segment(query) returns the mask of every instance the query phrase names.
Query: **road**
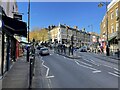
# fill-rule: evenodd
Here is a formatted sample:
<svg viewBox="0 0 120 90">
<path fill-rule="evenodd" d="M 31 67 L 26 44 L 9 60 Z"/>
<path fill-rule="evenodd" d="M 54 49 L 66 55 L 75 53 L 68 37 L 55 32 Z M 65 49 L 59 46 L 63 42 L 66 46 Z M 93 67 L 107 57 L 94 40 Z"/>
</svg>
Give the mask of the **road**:
<svg viewBox="0 0 120 90">
<path fill-rule="evenodd" d="M 82 57 L 79 59 L 73 59 L 67 58 L 63 56 L 56 54 L 52 52 L 49 56 L 38 56 L 40 57 L 40 61 L 42 61 L 42 67 L 46 68 L 45 71 L 46 72 L 45 76 L 48 81 L 48 83 L 46 83 L 49 89 L 50 88 L 118 88 L 118 79 L 120 76 L 120 71 L 118 69 L 118 65 L 116 60 L 115 63 L 109 62 L 110 61 L 105 61 L 105 58 L 99 56 L 94 54 L 88 53 L 80 53 L 78 54 Z"/>
</svg>

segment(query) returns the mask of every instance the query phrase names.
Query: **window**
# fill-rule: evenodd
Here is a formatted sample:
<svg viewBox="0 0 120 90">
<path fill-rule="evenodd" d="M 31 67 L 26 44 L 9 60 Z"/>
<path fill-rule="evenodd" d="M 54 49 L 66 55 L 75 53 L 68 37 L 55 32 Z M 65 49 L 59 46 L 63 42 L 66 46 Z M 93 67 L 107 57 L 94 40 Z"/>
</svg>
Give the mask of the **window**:
<svg viewBox="0 0 120 90">
<path fill-rule="evenodd" d="M 115 18 L 114 17 L 114 13 L 112 11 L 111 15 L 111 19 Z"/>
<path fill-rule="evenodd" d="M 116 8 L 116 16 L 118 16 L 118 8 Z"/>
<path fill-rule="evenodd" d="M 106 25 L 105 26 L 105 21 L 103 27 L 104 29 Z"/>
<path fill-rule="evenodd" d="M 119 23 L 116 23 L 116 31 L 118 31 L 119 27 Z"/>
<path fill-rule="evenodd" d="M 112 24 L 111 29 L 111 33 L 114 33 L 114 28 Z"/>
</svg>

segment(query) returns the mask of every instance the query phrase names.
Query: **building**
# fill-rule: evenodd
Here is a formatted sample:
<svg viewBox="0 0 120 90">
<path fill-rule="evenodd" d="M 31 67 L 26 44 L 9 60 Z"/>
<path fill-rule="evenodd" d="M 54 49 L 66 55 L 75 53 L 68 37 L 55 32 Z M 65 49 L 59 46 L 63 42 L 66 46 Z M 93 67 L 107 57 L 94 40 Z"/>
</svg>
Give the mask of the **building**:
<svg viewBox="0 0 120 90">
<path fill-rule="evenodd" d="M 106 25 L 107 21 L 107 16 L 108 18 L 108 38 L 110 50 L 111 54 L 112 53 L 116 52 L 120 45 L 117 43 L 119 43 L 120 33 L 119 35 L 120 29 L 120 0 L 112 0 L 110 4 L 108 5 L 107 10 L 108 14 L 106 16 L 106 13 L 100 25 L 101 31 L 100 37 L 101 37 L 102 42 L 104 46 L 104 51 L 106 47 L 107 33 L 107 23 Z"/>
<path fill-rule="evenodd" d="M 91 37 L 90 40 L 90 48 L 92 52 L 98 52 L 98 50 L 100 46 L 101 41 L 100 43 L 99 41 L 100 37 L 100 35 L 94 32 L 90 32 Z"/>
<path fill-rule="evenodd" d="M 27 35 L 27 27 L 26 23 L 20 20 L 17 20 L 14 16 L 15 13 L 18 12 L 18 8 L 17 5 L 16 0 L 6 0 L 6 2 L 4 1 L 3 3 L 1 0 L 0 5 L 0 18 L 2 26 L 0 29 L 0 39 L 1 37 L 0 42 L 1 40 L 0 45 L 1 43 L 0 48 L 2 49 L 0 49 L 2 53 L 0 53 L 1 54 L 0 57 L 0 76 L 3 76 L 6 71 L 8 71 L 13 63 L 14 62 L 16 61 L 16 54 L 17 42 L 16 38 L 13 37 L 16 36 L 22 36 L 26 37 Z"/>
<path fill-rule="evenodd" d="M 84 30 L 79 30 L 77 26 L 73 27 L 73 28 L 69 26 L 64 24 L 65 25 L 60 24 L 57 26 L 52 26 L 50 29 L 50 34 L 49 34 L 51 38 L 52 43 L 57 43 L 66 44 L 64 45 L 68 46 L 72 44 L 72 37 L 73 35 L 73 39 L 74 47 L 80 47 L 85 45 L 88 46 L 90 42 L 90 33 L 86 32 L 84 28 Z"/>
</svg>

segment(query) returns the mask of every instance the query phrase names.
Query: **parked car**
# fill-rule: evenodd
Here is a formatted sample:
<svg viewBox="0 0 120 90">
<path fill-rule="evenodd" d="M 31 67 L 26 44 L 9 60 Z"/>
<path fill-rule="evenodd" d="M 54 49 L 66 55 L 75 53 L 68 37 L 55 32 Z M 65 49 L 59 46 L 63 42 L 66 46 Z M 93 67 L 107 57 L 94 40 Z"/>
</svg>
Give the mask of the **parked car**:
<svg viewBox="0 0 120 90">
<path fill-rule="evenodd" d="M 39 54 L 42 55 L 49 55 L 49 51 L 48 48 L 41 48 Z"/>
</svg>

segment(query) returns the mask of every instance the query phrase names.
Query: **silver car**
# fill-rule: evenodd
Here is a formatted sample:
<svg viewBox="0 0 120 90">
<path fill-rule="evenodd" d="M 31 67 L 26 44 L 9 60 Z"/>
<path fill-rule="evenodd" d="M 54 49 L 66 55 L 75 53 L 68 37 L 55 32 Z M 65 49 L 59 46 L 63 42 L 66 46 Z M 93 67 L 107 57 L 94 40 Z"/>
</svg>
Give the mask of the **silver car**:
<svg viewBox="0 0 120 90">
<path fill-rule="evenodd" d="M 41 48 L 39 54 L 42 55 L 49 55 L 49 51 L 48 48 Z"/>
</svg>

